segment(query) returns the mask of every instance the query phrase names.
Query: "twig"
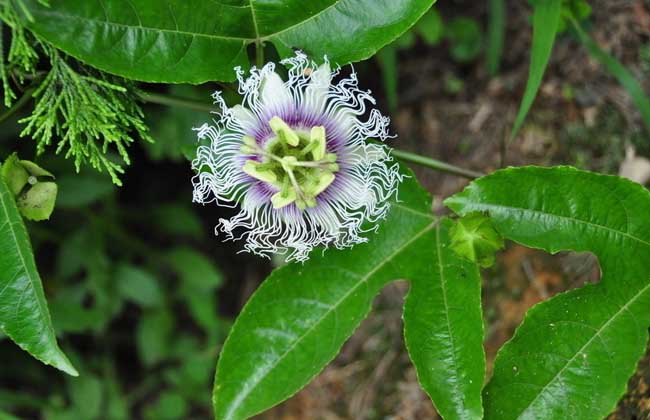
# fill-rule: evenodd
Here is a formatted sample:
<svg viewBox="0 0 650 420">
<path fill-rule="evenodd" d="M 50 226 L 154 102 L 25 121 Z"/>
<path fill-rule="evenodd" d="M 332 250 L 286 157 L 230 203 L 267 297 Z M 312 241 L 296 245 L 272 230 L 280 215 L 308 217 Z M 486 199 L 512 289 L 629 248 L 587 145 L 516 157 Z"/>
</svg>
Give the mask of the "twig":
<svg viewBox="0 0 650 420">
<path fill-rule="evenodd" d="M 393 149 L 391 153 L 398 159 L 404 162 L 412 163 L 438 171 L 447 173 L 471 179 L 482 177 L 485 174 L 471 170 L 463 168 L 417 154 L 396 149 Z"/>
<path fill-rule="evenodd" d="M 482 173 L 463 168 L 417 154 L 396 149 L 392 149 L 391 154 L 401 161 L 415 164 L 435 170 L 471 179 L 478 178 L 484 175 Z M 163 94 L 140 91 L 140 96 L 144 101 L 169 106 L 174 106 L 203 111 L 214 111 L 216 108 L 206 103 L 177 97 Z"/>
</svg>

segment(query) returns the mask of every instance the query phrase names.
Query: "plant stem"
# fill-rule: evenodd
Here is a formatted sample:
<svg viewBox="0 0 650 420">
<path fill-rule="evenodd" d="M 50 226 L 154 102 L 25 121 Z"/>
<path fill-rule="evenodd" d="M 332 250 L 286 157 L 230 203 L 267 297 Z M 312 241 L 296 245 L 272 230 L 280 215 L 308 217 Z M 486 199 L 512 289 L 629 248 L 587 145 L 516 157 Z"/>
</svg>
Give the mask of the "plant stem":
<svg viewBox="0 0 650 420">
<path fill-rule="evenodd" d="M 261 69 L 264 65 L 264 47 L 261 41 L 257 41 L 255 44 L 256 58 L 256 67 Z"/>
<path fill-rule="evenodd" d="M 204 102 L 195 101 L 186 99 L 164 94 L 160 94 L 151 92 L 139 91 L 139 95 L 142 100 L 146 102 L 175 107 L 179 107 L 201 111 L 210 112 L 218 109 L 214 106 Z"/>
<path fill-rule="evenodd" d="M 463 168 L 417 154 L 397 149 L 392 149 L 391 154 L 399 160 L 405 162 L 412 163 L 438 171 L 447 173 L 471 179 L 482 177 L 485 174 L 471 170 Z"/>
<path fill-rule="evenodd" d="M 0 115 L 0 124 L 1 124 L 10 118 L 27 104 L 32 98 L 32 94 L 36 88 L 28 88 L 13 106 Z"/>
<path fill-rule="evenodd" d="M 477 178 L 483 176 L 482 173 L 462 168 L 440 161 L 417 154 L 396 149 L 393 149 L 391 154 L 401 161 L 420 165 L 438 171 L 447 173 L 471 179 Z M 163 94 L 140 91 L 140 96 L 144 101 L 169 106 L 175 106 L 202 111 L 214 111 L 216 108 L 206 103 L 185 99 Z"/>
</svg>

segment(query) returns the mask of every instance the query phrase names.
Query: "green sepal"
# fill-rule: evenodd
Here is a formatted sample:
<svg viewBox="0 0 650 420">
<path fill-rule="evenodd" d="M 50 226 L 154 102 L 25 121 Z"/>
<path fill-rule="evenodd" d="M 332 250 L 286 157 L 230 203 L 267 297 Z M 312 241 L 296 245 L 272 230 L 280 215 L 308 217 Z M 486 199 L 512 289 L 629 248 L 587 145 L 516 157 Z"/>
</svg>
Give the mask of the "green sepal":
<svg viewBox="0 0 650 420">
<path fill-rule="evenodd" d="M 26 160 L 20 160 L 20 164 L 24 167 L 31 176 L 38 177 L 44 176 L 45 177 L 55 178 L 53 174 L 38 165 L 33 162 Z"/>
<path fill-rule="evenodd" d="M 58 189 L 57 184 L 53 182 L 38 182 L 25 192 L 18 197 L 16 204 L 21 214 L 27 219 L 35 221 L 40 221 L 48 219 L 53 211 L 56 200 Z"/>
<path fill-rule="evenodd" d="M 55 205 L 58 188 L 54 182 L 39 182 L 38 177 L 45 177 L 54 178 L 54 175 L 33 162 L 19 159 L 16 152 L 7 158 L 3 164 L 1 170 L 1 174 L 3 179 L 8 185 L 11 192 L 16 199 L 16 203 L 21 215 L 30 220 L 37 221 L 49 219 Z M 26 191 L 25 188 L 28 184 L 32 184 Z"/>
<path fill-rule="evenodd" d="M 471 213 L 457 220 L 450 232 L 452 242 L 451 247 L 456 253 L 477 263 L 482 267 L 488 267 L 494 264 L 495 260 L 495 252 L 504 247 L 504 242 L 502 237 L 494 227 L 490 218 L 482 213 Z"/>
<path fill-rule="evenodd" d="M 27 184 L 30 175 L 21 163 L 21 162 L 18 158 L 16 152 L 7 158 L 0 169 L 2 178 L 7 184 L 14 197 L 18 195 Z"/>
</svg>

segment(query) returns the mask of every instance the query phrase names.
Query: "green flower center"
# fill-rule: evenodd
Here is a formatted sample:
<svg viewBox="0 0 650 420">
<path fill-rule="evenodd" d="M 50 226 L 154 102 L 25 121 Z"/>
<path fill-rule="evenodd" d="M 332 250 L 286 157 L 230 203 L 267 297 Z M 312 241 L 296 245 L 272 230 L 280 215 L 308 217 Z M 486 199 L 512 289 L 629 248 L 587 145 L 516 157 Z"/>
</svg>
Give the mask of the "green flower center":
<svg viewBox="0 0 650 420">
<path fill-rule="evenodd" d="M 336 153 L 326 153 L 326 135 L 324 126 L 315 126 L 308 130 L 294 130 L 279 117 L 275 116 L 268 122 L 275 136 L 267 142 L 263 149 L 252 137 L 244 136 L 241 151 L 246 154 L 261 156 L 261 161 L 247 160 L 242 168 L 245 173 L 259 180 L 274 186 L 280 190 L 270 198 L 274 208 L 281 208 L 295 202 L 297 207 L 301 210 L 316 206 L 316 197 L 324 191 L 335 179 L 335 174 L 339 169 Z"/>
</svg>

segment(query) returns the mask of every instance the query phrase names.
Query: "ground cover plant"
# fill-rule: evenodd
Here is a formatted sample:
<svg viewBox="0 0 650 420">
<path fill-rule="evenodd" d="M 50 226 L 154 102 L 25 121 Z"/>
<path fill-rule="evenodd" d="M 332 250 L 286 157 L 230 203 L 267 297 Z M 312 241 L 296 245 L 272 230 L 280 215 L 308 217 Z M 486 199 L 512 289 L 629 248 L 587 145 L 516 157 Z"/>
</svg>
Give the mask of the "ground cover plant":
<svg viewBox="0 0 650 420">
<path fill-rule="evenodd" d="M 3 87 L 0 187 L 0 419 L 148 419 L 347 418 L 564 419 L 641 418 L 648 413 L 646 376 L 650 294 L 650 193 L 643 185 L 650 177 L 649 152 L 650 104 L 644 90 L 649 69 L 650 6 L 641 1 L 625 6 L 575 0 L 487 1 L 480 5 L 428 0 L 227 1 L 171 0 L 0 0 L 0 77 Z M 511 273 L 522 273 L 530 279 L 521 288 Z M 604 41 L 600 28 L 608 27 L 609 43 Z M 584 266 L 572 274 L 573 260 Z"/>
</svg>

